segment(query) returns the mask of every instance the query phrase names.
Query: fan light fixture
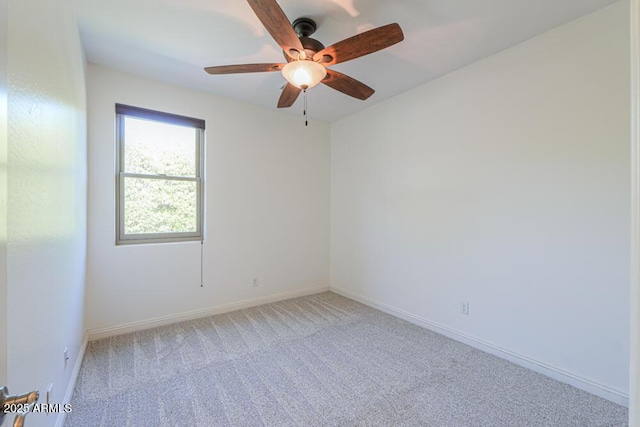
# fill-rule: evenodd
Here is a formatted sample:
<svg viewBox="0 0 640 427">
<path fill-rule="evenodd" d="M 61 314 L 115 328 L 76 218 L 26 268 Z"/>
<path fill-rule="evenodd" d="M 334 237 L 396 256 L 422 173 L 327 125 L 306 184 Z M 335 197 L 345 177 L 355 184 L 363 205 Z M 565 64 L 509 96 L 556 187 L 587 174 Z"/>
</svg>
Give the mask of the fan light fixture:
<svg viewBox="0 0 640 427">
<path fill-rule="evenodd" d="M 404 39 L 404 35 L 398 23 L 389 24 L 360 33 L 326 47 L 319 41 L 310 37 L 318 29 L 315 21 L 307 17 L 299 17 L 291 23 L 276 0 L 246 0 L 267 31 L 282 50 L 287 62 L 226 65 L 205 67 L 205 71 L 212 75 L 219 75 L 239 73 L 253 73 L 281 71 L 287 83 L 282 89 L 277 105 L 278 109 L 291 107 L 302 92 L 320 83 L 354 98 L 366 101 L 374 93 L 374 89 L 355 79 L 330 68 L 331 66 L 358 58 L 392 46 Z"/>
<path fill-rule="evenodd" d="M 297 60 L 288 63 L 283 67 L 281 72 L 286 80 L 295 87 L 302 89 L 307 89 L 315 86 L 323 80 L 327 73 L 326 67 L 316 62 L 309 60 Z"/>
</svg>

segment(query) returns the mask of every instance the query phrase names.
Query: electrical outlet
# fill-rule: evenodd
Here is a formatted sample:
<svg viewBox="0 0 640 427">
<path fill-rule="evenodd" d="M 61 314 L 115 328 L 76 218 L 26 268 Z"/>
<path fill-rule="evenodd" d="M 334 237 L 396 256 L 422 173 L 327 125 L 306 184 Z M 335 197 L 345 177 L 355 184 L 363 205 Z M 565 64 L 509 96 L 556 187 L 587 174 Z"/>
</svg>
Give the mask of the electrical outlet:
<svg viewBox="0 0 640 427">
<path fill-rule="evenodd" d="M 252 285 L 250 286 L 254 287 L 258 287 L 259 281 L 258 282 L 258 277 L 254 277 L 252 281 Z"/>
<path fill-rule="evenodd" d="M 469 303 L 467 302 L 462 302 L 460 305 L 460 313 L 464 315 L 469 315 Z"/>
</svg>

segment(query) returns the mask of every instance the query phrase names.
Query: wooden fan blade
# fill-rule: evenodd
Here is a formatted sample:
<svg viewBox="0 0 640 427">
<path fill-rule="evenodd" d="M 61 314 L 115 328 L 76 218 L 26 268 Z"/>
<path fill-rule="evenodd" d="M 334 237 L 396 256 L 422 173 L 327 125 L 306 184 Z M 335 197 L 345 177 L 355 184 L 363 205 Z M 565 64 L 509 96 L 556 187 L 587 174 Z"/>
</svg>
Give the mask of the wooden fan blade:
<svg viewBox="0 0 640 427">
<path fill-rule="evenodd" d="M 363 83 L 346 75 L 334 70 L 327 69 L 327 75 L 322 81 L 322 83 L 330 87 L 343 93 L 358 99 L 365 100 L 371 96 L 375 91 L 371 88 Z"/>
<path fill-rule="evenodd" d="M 249 4 L 258 18 L 273 38 L 283 50 L 288 55 L 297 60 L 299 52 L 305 52 L 301 42 L 290 22 L 278 4 L 275 0 L 248 0 Z"/>
<path fill-rule="evenodd" d="M 301 89 L 296 87 L 289 83 L 288 82 L 283 90 L 281 95 L 279 99 L 277 107 L 280 108 L 284 108 L 292 106 L 301 92 Z"/>
<path fill-rule="evenodd" d="M 206 67 L 205 70 L 207 73 L 215 75 L 220 74 L 248 73 L 257 72 L 264 72 L 281 71 L 285 64 L 265 63 L 260 63 L 258 64 L 246 64 L 234 65 L 216 66 Z"/>
<path fill-rule="evenodd" d="M 404 36 L 400 27 L 397 23 L 393 23 L 367 31 L 339 42 L 324 49 L 318 52 L 314 55 L 313 60 L 327 66 L 343 62 L 363 56 L 383 49 L 393 45 L 403 40 Z"/>
</svg>

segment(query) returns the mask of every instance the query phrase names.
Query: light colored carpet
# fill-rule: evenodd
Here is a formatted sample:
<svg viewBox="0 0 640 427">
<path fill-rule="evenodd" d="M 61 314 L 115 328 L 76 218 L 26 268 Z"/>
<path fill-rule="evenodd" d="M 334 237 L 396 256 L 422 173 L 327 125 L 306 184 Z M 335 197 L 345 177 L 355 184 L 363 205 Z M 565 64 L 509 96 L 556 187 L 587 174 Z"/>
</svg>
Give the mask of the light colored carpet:
<svg viewBox="0 0 640 427">
<path fill-rule="evenodd" d="M 73 411 L 67 418 L 66 427 L 261 426 L 574 426 L 626 426 L 627 409 L 409 323 L 332 293 L 320 294 L 91 342 L 88 347 L 72 401 Z"/>
</svg>

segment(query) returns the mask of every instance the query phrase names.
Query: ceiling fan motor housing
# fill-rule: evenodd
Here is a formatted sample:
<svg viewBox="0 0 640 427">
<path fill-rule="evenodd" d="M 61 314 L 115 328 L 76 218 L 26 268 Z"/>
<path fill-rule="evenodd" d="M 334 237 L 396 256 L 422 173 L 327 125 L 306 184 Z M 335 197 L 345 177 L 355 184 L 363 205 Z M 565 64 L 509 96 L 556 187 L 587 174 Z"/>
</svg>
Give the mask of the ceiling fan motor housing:
<svg viewBox="0 0 640 427">
<path fill-rule="evenodd" d="M 308 59 L 312 59 L 314 54 L 320 51 L 326 47 L 322 43 L 315 39 L 307 37 L 301 37 L 300 40 L 304 48 L 305 53 Z"/>
<path fill-rule="evenodd" d="M 295 20 L 292 25 L 294 30 L 300 39 L 304 49 L 307 59 L 312 59 L 313 55 L 326 47 L 323 44 L 317 40 L 310 37 L 317 29 L 317 24 L 312 19 L 303 17 Z"/>
</svg>

